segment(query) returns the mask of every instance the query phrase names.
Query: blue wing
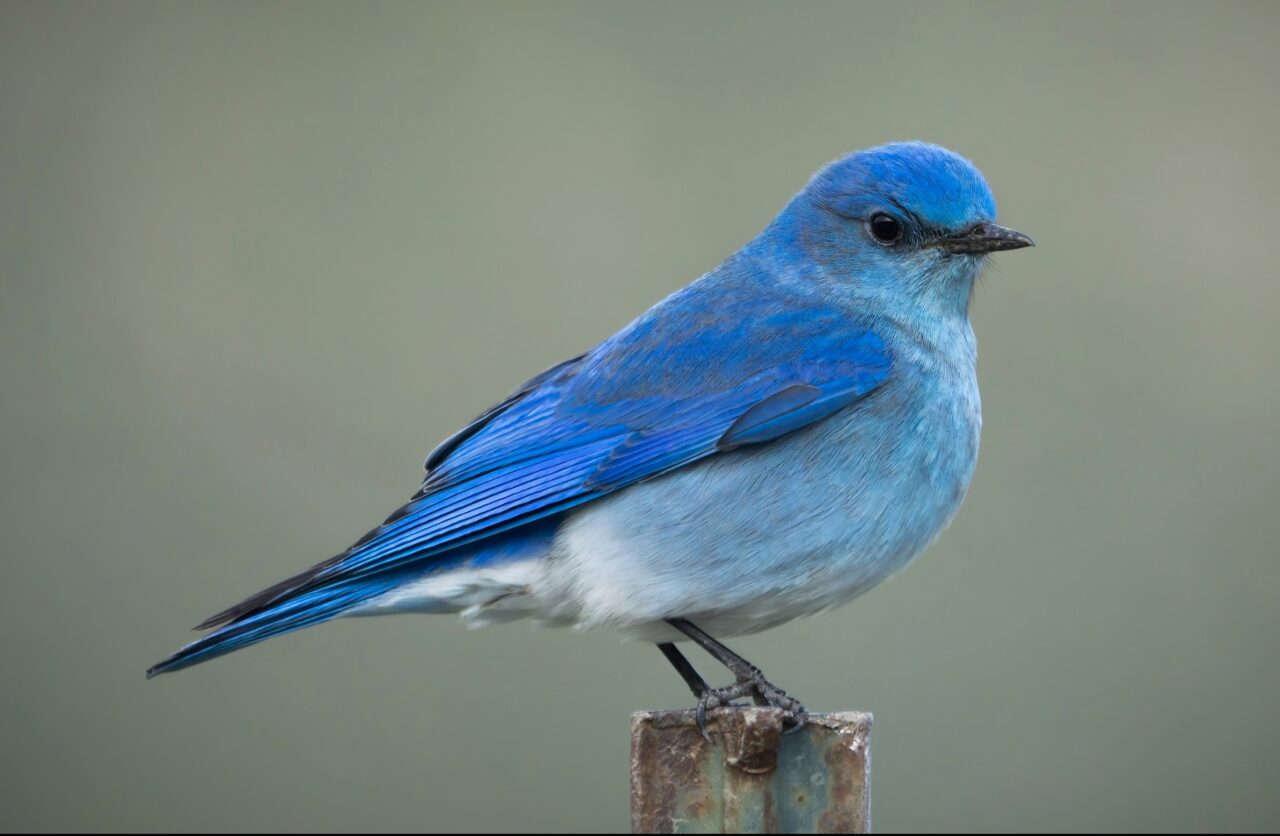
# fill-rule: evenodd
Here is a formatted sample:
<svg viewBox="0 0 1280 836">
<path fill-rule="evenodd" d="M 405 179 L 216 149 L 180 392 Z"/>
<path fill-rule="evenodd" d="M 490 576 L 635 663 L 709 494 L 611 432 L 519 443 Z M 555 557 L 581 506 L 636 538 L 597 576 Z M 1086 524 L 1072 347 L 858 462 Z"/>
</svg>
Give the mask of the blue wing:
<svg viewBox="0 0 1280 836">
<path fill-rule="evenodd" d="M 722 449 L 767 441 L 829 415 L 867 393 L 875 385 L 875 371 L 862 367 L 855 369 L 810 368 L 805 390 L 812 393 L 807 405 L 793 408 L 789 402 L 797 370 L 776 369 L 744 382 L 738 390 L 666 405 L 661 411 L 628 403 L 587 420 L 567 418 L 557 413 L 564 396 L 554 388 L 529 399 L 528 404 L 510 411 L 508 420 L 479 437 L 472 448 L 458 451 L 458 459 L 445 461 L 429 477 L 421 495 L 344 560 L 325 569 L 316 579 L 347 577 L 385 570 L 565 510 L 641 480 L 684 466 Z M 775 401 L 788 401 L 785 411 L 770 408 Z M 764 410 L 758 417 L 749 413 L 754 409 Z"/>
<path fill-rule="evenodd" d="M 295 628 L 270 617 L 272 612 L 294 613 L 307 624 L 316 623 L 315 608 L 303 603 L 314 598 L 329 618 L 362 597 L 363 588 L 375 594 L 407 567 L 419 572 L 464 546 L 536 523 L 640 481 L 743 446 L 765 443 L 828 417 L 870 393 L 887 378 L 892 360 L 878 335 L 833 312 L 783 300 L 771 305 L 705 307 L 713 300 L 673 297 L 591 352 L 543 372 L 440 446 L 427 458 L 424 484 L 411 500 L 345 552 L 206 621 L 201 628 L 231 623 L 157 667 L 158 672 L 187 665 L 182 655 L 210 641 L 210 656 L 222 633 L 242 628 L 225 639 L 239 646 Z M 679 295 L 694 297 L 709 290 L 695 283 Z"/>
<path fill-rule="evenodd" d="M 841 355 L 830 359 L 804 358 L 762 368 L 720 391 L 648 391 L 636 387 L 619 400 L 599 400 L 596 380 L 603 370 L 586 358 L 559 368 L 496 415 L 481 417 L 482 426 L 465 430 L 468 436 L 442 456 L 433 455 L 421 492 L 347 555 L 317 572 L 312 583 L 357 577 L 389 570 L 573 508 L 629 485 L 690 464 L 715 453 L 769 441 L 820 420 L 856 402 L 880 384 L 889 370 L 889 358 L 883 343 L 870 331 L 861 331 L 843 342 Z M 696 380 L 698 357 L 690 357 L 688 373 Z"/>
</svg>

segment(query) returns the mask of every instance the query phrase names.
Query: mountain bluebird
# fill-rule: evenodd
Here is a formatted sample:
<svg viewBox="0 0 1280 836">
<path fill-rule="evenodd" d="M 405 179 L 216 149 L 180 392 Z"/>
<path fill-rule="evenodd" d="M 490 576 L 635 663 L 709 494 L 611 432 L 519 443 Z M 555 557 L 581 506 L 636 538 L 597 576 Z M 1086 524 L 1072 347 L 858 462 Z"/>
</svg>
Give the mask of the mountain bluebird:
<svg viewBox="0 0 1280 836">
<path fill-rule="evenodd" d="M 437 447 L 426 460 L 424 482 L 408 502 L 345 551 L 206 620 L 198 629 L 218 628 L 148 670 L 148 676 L 174 671 L 288 632 L 342 616 L 456 612 L 472 626 L 528 617 L 545 624 L 608 628 L 658 645 L 697 697 L 700 727 L 708 710 L 744 698 L 783 709 L 797 728 L 805 720 L 805 708 L 713 637 L 752 633 L 846 602 L 896 572 L 934 540 L 958 510 L 975 467 L 981 424 L 975 340 L 967 314 L 976 279 L 989 253 L 1031 246 L 1030 237 L 995 224 L 995 198 L 971 162 L 938 146 L 909 141 L 856 152 L 822 168 L 759 235 L 705 276 L 670 296 L 595 348 L 540 373 Z M 697 643 L 728 668 L 734 684 L 711 689 L 673 643 L 687 640 Z"/>
</svg>

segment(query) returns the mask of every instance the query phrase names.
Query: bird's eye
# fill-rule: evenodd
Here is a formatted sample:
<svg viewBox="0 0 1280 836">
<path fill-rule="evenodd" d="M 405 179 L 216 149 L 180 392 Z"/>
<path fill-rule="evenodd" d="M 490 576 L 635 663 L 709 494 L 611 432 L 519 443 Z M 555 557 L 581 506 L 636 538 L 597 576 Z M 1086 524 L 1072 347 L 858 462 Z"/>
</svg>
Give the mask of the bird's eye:
<svg viewBox="0 0 1280 836">
<path fill-rule="evenodd" d="M 884 213 L 878 213 L 872 216 L 868 224 L 871 234 L 876 241 L 885 245 L 895 244 L 902 236 L 902 225 L 896 218 Z"/>
</svg>

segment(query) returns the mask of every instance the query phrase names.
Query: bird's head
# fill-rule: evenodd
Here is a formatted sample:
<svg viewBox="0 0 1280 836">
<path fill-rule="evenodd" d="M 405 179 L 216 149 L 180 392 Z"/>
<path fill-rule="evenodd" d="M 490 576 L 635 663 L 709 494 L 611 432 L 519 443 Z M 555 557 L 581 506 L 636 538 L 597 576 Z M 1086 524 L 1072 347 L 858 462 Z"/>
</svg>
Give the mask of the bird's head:
<svg viewBox="0 0 1280 836">
<path fill-rule="evenodd" d="M 886 144 L 851 154 L 822 168 L 782 214 L 773 228 L 792 247 L 800 247 L 806 256 L 819 264 L 836 292 L 852 292 L 860 298 L 898 299 L 941 311 L 966 312 L 973 285 L 988 253 L 1033 246 L 1030 236 L 995 224 L 996 202 L 980 171 L 968 160 L 939 146 L 918 142 Z"/>
</svg>

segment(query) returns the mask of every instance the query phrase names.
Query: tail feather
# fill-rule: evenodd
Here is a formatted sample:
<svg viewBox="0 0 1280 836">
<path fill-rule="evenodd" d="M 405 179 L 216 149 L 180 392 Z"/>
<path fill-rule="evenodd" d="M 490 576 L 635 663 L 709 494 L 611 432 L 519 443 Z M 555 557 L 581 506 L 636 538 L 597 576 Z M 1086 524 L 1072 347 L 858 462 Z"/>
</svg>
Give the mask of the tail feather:
<svg viewBox="0 0 1280 836">
<path fill-rule="evenodd" d="M 311 567 L 298 574 L 277 583 L 206 619 L 193 629 L 199 631 L 242 622 L 254 615 L 270 608 L 272 604 L 292 599 L 296 594 L 303 592 L 331 568 L 350 556 L 362 546 L 373 540 L 388 525 L 393 523 L 405 515 L 413 508 L 412 499 L 394 512 L 379 526 L 367 532 L 346 550 Z M 415 499 L 422 494 L 421 490 Z"/>
<path fill-rule="evenodd" d="M 346 552 L 320 563 L 298 574 L 279 582 L 220 612 L 206 619 L 193 629 L 199 631 L 206 630 L 226 624 L 242 622 L 248 617 L 268 609 L 270 605 L 286 597 L 289 593 L 301 589 L 321 571 L 344 557 Z"/>
<path fill-rule="evenodd" d="M 187 645 L 146 671 L 147 678 L 183 669 L 277 636 L 330 620 L 372 597 L 393 588 L 404 580 L 405 572 L 395 572 L 382 576 L 374 576 L 318 588 L 281 601 L 219 629 Z"/>
<path fill-rule="evenodd" d="M 535 558 L 548 553 L 562 519 L 558 515 L 445 552 L 425 555 L 421 560 L 381 572 L 342 579 L 324 578 L 324 570 L 343 558 L 343 554 L 323 562 L 300 574 L 285 580 L 206 620 L 196 629 L 219 628 L 187 645 L 149 669 L 146 677 L 183 669 L 268 639 L 336 618 L 380 595 L 428 572 L 443 571 L 465 565 L 490 566 L 503 562 Z M 367 535 L 351 549 L 356 549 L 371 536 Z"/>
</svg>

